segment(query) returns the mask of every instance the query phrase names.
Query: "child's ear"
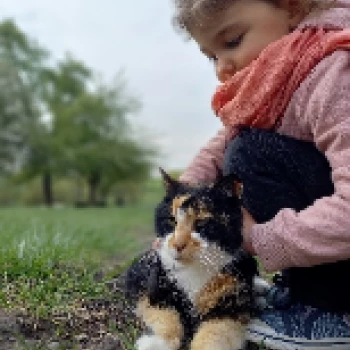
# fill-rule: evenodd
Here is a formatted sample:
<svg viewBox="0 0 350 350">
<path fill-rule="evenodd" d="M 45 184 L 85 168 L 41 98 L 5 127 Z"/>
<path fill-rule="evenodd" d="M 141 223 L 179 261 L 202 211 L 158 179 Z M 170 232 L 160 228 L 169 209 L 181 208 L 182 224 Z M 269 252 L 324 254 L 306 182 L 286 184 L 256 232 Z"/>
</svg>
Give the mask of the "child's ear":
<svg viewBox="0 0 350 350">
<path fill-rule="evenodd" d="M 242 182 L 238 179 L 236 175 L 232 174 L 224 176 L 223 176 L 214 184 L 214 188 L 222 192 L 227 196 L 232 197 L 236 197 L 240 199 L 242 195 L 243 187 Z"/>
<path fill-rule="evenodd" d="M 171 178 L 162 168 L 159 168 L 159 170 L 163 179 L 163 181 L 167 194 L 172 194 L 176 193 L 181 185 L 180 182 L 176 181 L 176 180 Z"/>
</svg>

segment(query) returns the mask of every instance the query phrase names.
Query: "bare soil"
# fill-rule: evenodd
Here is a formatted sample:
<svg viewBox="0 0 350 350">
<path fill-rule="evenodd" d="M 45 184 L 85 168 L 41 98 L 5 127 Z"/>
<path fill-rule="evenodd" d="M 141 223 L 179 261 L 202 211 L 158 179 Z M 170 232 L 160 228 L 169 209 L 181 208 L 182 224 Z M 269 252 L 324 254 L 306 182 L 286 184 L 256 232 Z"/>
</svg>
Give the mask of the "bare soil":
<svg viewBox="0 0 350 350">
<path fill-rule="evenodd" d="M 0 350 L 89 350 L 129 350 L 127 342 L 132 343 L 132 338 L 141 327 L 140 323 L 135 317 L 130 307 L 123 297 L 122 286 L 122 278 L 117 278 L 110 282 L 110 286 L 117 296 L 112 300 L 100 299 L 88 300 L 80 302 L 69 312 L 62 313 L 46 318 L 35 318 L 22 310 L 8 310 L 0 309 Z"/>
</svg>

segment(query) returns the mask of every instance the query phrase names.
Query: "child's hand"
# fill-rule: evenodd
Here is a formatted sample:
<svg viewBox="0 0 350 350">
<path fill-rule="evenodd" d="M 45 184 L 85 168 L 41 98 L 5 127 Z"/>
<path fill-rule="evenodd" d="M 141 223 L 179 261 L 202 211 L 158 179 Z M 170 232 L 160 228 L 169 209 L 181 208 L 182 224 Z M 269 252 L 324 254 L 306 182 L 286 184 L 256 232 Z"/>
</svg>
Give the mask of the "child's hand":
<svg viewBox="0 0 350 350">
<path fill-rule="evenodd" d="M 243 207 L 242 206 L 243 224 L 242 230 L 243 240 L 243 246 L 246 251 L 251 254 L 254 255 L 256 254 L 253 247 L 251 240 L 250 233 L 252 228 L 256 223 L 255 219 L 254 219 L 248 211 Z"/>
</svg>

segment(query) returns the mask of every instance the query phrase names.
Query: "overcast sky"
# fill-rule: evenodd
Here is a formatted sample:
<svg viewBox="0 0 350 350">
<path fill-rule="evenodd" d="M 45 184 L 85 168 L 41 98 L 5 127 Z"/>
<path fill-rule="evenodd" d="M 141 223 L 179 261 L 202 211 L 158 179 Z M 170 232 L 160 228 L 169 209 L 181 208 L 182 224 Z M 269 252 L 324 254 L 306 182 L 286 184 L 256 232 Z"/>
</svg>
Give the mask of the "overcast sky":
<svg viewBox="0 0 350 350">
<path fill-rule="evenodd" d="M 142 102 L 143 108 L 132 120 L 135 125 L 143 127 L 150 131 L 164 154 L 159 164 L 166 169 L 180 169 L 186 166 L 198 150 L 220 128 L 220 123 L 210 110 L 210 100 L 216 84 L 212 66 L 200 53 L 194 43 L 186 42 L 171 26 L 172 5 L 170 0 L 11 0 L 0 0 L 0 18 L 13 18 L 21 29 L 50 51 L 55 59 L 61 59 L 67 51 L 100 74 L 107 81 L 112 79 L 120 69 L 124 70 L 128 93 L 136 97 Z"/>
</svg>

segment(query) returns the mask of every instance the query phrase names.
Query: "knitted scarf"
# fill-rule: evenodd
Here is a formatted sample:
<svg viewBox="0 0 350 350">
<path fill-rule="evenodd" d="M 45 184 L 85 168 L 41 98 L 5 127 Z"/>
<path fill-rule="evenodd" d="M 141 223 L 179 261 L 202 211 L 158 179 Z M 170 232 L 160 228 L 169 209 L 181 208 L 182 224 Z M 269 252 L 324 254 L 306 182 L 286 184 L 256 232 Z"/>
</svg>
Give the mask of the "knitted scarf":
<svg viewBox="0 0 350 350">
<path fill-rule="evenodd" d="M 279 40 L 268 45 L 250 65 L 239 71 L 217 88 L 212 100 L 212 107 L 225 126 L 230 128 L 234 134 L 237 126 L 251 126 L 266 129 L 274 128 L 282 115 L 293 94 L 308 74 L 317 64 L 324 57 L 339 49 L 350 50 L 350 29 L 328 31 L 318 28 L 308 28 L 302 31 L 295 31 Z"/>
</svg>

